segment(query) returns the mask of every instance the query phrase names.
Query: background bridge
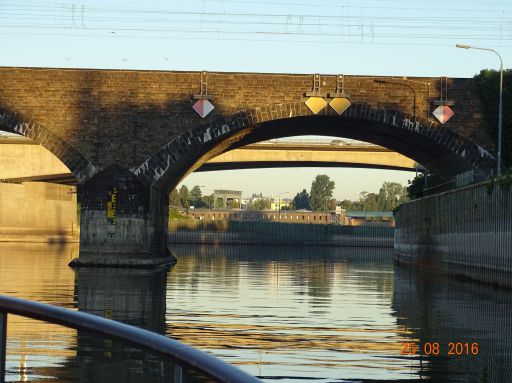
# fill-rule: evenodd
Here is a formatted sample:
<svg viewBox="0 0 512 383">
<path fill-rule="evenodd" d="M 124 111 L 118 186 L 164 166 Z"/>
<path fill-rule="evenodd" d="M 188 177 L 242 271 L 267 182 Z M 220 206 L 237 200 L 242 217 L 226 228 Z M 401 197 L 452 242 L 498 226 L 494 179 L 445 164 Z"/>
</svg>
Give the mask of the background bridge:
<svg viewBox="0 0 512 383">
<path fill-rule="evenodd" d="M 417 171 L 424 171 L 423 167 L 414 161 L 402 155 L 384 147 L 352 140 L 288 139 L 265 141 L 229 151 L 211 159 L 195 171 L 208 171 L 238 169 L 286 167 L 355 167 L 400 170 Z M 0 134 L 0 155 L 3 165 L 0 169 L 0 179 L 9 182 L 21 182 L 34 181 L 76 185 L 77 180 L 65 165 L 43 147 L 26 138 L 12 135 L 8 136 Z"/>
</svg>

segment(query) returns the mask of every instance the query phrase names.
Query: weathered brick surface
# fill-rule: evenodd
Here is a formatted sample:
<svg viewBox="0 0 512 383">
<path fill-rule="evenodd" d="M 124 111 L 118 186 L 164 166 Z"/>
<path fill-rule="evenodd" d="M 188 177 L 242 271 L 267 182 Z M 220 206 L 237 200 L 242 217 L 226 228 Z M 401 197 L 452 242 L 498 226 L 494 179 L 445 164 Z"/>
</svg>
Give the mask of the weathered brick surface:
<svg viewBox="0 0 512 383">
<path fill-rule="evenodd" d="M 0 125 L 10 130 L 18 122 L 28 122 L 26 134 L 50 149 L 84 176 L 115 165 L 134 169 L 160 150 L 164 144 L 193 129 L 245 110 L 259 111 L 260 115 L 244 117 L 249 125 L 252 117 L 259 122 L 292 115 L 310 114 L 303 104 L 304 93 L 312 90 L 313 75 L 238 73 L 208 73 L 208 93 L 212 95 L 215 109 L 204 121 L 193 112 L 191 95 L 199 93 L 201 72 L 181 72 L 12 68 L 0 68 L 0 118 Z M 412 78 L 408 81 L 399 78 L 360 76 L 345 76 L 345 93 L 349 94 L 351 102 L 371 107 L 367 113 L 373 113 L 380 108 L 395 110 L 411 117 L 426 118 L 434 108 L 430 101 L 439 99 L 439 78 Z M 486 148 L 492 148 L 492 141 L 479 127 L 480 116 L 471 89 L 471 79 L 449 79 L 448 98 L 455 101 L 455 116 L 445 127 Z M 321 92 L 332 93 L 336 88 L 336 75 L 321 77 Z M 279 107 L 264 108 L 279 103 Z M 16 111 L 15 119 L 8 117 Z M 421 84 L 431 82 L 430 87 Z"/>
</svg>

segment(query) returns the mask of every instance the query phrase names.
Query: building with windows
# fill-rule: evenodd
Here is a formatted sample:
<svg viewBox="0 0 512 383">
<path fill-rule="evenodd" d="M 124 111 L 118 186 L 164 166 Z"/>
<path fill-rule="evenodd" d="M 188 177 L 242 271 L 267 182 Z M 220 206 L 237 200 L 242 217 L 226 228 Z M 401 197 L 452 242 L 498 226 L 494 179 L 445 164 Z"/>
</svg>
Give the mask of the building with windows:
<svg viewBox="0 0 512 383">
<path fill-rule="evenodd" d="M 233 190 L 214 190 L 213 196 L 214 204 L 214 208 L 241 208 L 242 200 L 242 192 Z"/>
<path fill-rule="evenodd" d="M 281 212 L 270 210 L 254 211 L 256 210 L 219 210 L 196 209 L 190 210 L 185 214 L 191 217 L 201 220 L 223 220 L 246 221 L 261 221 L 282 222 L 312 224 L 349 224 L 343 210 L 339 212 L 333 211 L 326 212 L 296 211 L 291 211 L 281 210 Z"/>
</svg>

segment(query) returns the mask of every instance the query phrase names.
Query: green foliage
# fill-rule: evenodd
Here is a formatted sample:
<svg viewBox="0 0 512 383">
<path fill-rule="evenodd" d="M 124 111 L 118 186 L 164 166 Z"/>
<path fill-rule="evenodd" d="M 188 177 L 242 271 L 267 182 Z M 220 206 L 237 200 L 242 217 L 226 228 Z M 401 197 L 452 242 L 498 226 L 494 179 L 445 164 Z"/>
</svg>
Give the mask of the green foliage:
<svg viewBox="0 0 512 383">
<path fill-rule="evenodd" d="M 345 200 L 340 203 L 341 207 L 347 210 L 362 211 L 393 211 L 399 207 L 403 203 L 409 200 L 409 197 L 407 191 L 408 189 L 400 184 L 395 182 L 384 182 L 379 191 L 379 193 L 369 193 L 365 191 L 361 192 L 357 200 L 355 201 Z"/>
<path fill-rule="evenodd" d="M 189 219 L 191 218 L 185 215 L 181 215 L 177 208 L 170 208 L 169 211 L 169 219 L 179 220 L 184 219 Z"/>
<path fill-rule="evenodd" d="M 340 207 L 346 210 L 354 210 L 353 207 L 353 202 L 347 199 L 342 201 L 339 204 Z"/>
<path fill-rule="evenodd" d="M 214 202 L 214 208 L 218 209 L 222 209 L 225 208 L 223 199 L 221 198 L 217 198 Z"/>
<path fill-rule="evenodd" d="M 419 173 L 411 182 L 409 179 L 408 183 L 407 192 L 408 196 L 411 200 L 420 198 L 424 196 L 424 187 L 425 183 L 424 179 L 424 175 L 423 173 Z"/>
<path fill-rule="evenodd" d="M 500 71 L 485 69 L 478 74 L 474 76 L 475 84 L 474 90 L 479 101 L 480 107 L 483 117 L 483 125 L 491 138 L 497 145 L 498 129 L 499 93 L 499 89 Z M 512 101 L 512 70 L 504 70 L 503 89 L 503 134 L 502 157 L 503 163 L 505 167 L 512 166 L 512 109 L 510 105 Z"/>
<path fill-rule="evenodd" d="M 377 207 L 382 211 L 391 211 L 395 209 L 395 208 L 408 200 L 407 188 L 396 182 L 384 182 L 381 188 L 377 197 Z"/>
<path fill-rule="evenodd" d="M 202 197 L 202 201 L 203 207 L 209 208 L 209 209 L 213 208 L 214 204 L 214 199 L 213 194 L 211 195 Z"/>
<path fill-rule="evenodd" d="M 177 189 L 173 189 L 169 195 L 169 206 L 174 207 L 180 207 L 182 206 L 180 202 L 180 197 L 179 193 Z"/>
<path fill-rule="evenodd" d="M 509 191 L 512 185 L 512 173 L 510 173 L 503 175 L 504 176 L 498 178 L 497 181 L 500 187 L 505 191 Z"/>
<path fill-rule="evenodd" d="M 199 185 L 195 185 L 190 192 L 190 203 L 196 208 L 201 208 L 205 206 L 206 206 L 202 198 L 202 192 Z"/>
<path fill-rule="evenodd" d="M 249 204 L 249 210 L 261 210 L 270 209 L 271 203 L 271 202 L 270 198 L 259 198 L 256 200 L 251 204 Z"/>
<path fill-rule="evenodd" d="M 309 210 L 311 209 L 310 204 L 310 199 L 309 195 L 306 190 L 307 189 L 303 189 L 303 191 L 299 193 L 297 193 L 292 202 L 292 205 L 293 209 L 297 210 L 304 209 Z"/>
<path fill-rule="evenodd" d="M 185 208 L 189 208 L 190 206 L 190 194 L 188 188 L 184 185 L 182 185 L 179 192 L 180 202 L 181 206 Z"/>
<path fill-rule="evenodd" d="M 311 187 L 310 196 L 310 206 L 313 211 L 326 211 L 328 208 L 329 200 L 332 199 L 332 195 L 335 187 L 335 183 L 326 175 L 317 175 L 312 183 Z"/>
<path fill-rule="evenodd" d="M 512 186 L 512 172 L 509 168 L 508 172 L 500 177 L 495 177 L 491 178 L 490 182 L 486 185 L 486 190 L 489 195 L 493 193 L 496 183 L 502 190 L 507 191 L 509 191 Z"/>
</svg>

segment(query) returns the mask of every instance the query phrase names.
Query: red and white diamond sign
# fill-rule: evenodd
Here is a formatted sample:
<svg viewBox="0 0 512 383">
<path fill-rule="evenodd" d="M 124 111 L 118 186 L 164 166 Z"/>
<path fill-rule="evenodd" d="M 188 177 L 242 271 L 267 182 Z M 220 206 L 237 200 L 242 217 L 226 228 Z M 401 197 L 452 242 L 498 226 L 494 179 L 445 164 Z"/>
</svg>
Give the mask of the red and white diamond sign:
<svg viewBox="0 0 512 383">
<path fill-rule="evenodd" d="M 454 114 L 454 113 L 450 107 L 446 105 L 440 105 L 431 113 L 441 122 L 439 123 L 444 124 L 449 121 Z"/>
<path fill-rule="evenodd" d="M 201 99 L 196 102 L 193 106 L 193 108 L 198 114 L 201 118 L 205 118 L 214 108 L 213 104 L 209 101 L 205 99 Z"/>
</svg>

